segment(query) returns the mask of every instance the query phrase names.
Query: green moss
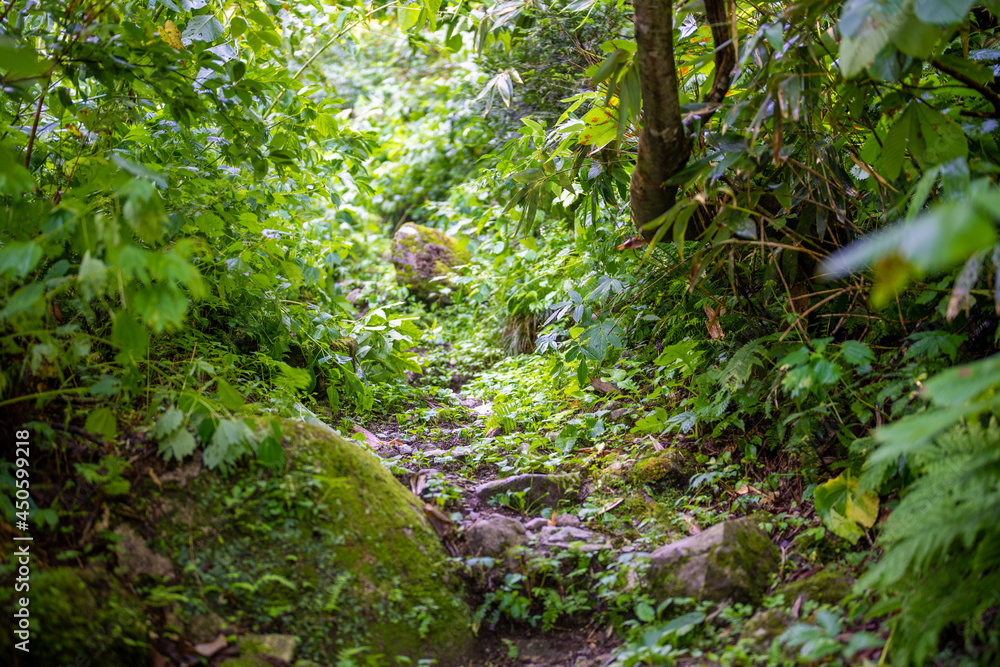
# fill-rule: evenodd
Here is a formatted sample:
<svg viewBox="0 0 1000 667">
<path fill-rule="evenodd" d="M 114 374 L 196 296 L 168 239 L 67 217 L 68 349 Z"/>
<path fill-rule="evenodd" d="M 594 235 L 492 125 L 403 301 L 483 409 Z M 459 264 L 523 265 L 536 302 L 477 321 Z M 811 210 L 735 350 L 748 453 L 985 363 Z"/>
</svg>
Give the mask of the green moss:
<svg viewBox="0 0 1000 667">
<path fill-rule="evenodd" d="M 671 488 L 686 487 L 693 472 L 693 464 L 688 453 L 682 450 L 670 448 L 637 461 L 631 472 L 631 478 L 636 483 Z"/>
<path fill-rule="evenodd" d="M 205 472 L 191 487 L 170 499 L 176 507 L 161 529 L 163 545 L 156 550 L 170 555 L 180 568 L 198 563 L 200 582 L 186 568 L 185 581 L 192 614 L 208 609 L 252 632 L 293 634 L 301 638 L 299 657 L 322 661 L 346 647 L 368 647 L 390 663 L 398 656 L 441 658 L 444 664 L 461 657 L 472 641 L 462 587 L 450 569 L 440 542 L 423 515 L 423 507 L 369 452 L 319 426 L 283 420 L 282 427 L 289 464 L 285 472 L 277 476 L 258 468 L 227 479 Z M 189 548 L 189 526 L 194 526 L 194 553 Z"/>
<path fill-rule="evenodd" d="M 85 656 L 94 664 L 110 667 L 127 667 L 148 662 L 146 617 L 142 606 L 137 598 L 101 571 L 66 568 L 56 568 L 44 571 L 33 570 L 29 592 L 15 592 L 13 585 L 0 588 L 0 606 L 6 618 L 12 619 L 17 598 L 29 597 L 31 641 L 29 645 L 32 664 L 57 665 L 77 664 L 78 657 Z M 13 643 L 21 640 L 14 637 L 9 628 L 0 634 L 0 655 L 15 656 Z"/>
<path fill-rule="evenodd" d="M 828 567 L 810 577 L 782 585 L 774 592 L 783 594 L 786 602 L 791 603 L 801 595 L 807 600 L 813 601 L 821 604 L 838 604 L 851 593 L 854 582 L 854 578 L 832 567 Z"/>
<path fill-rule="evenodd" d="M 220 667 L 272 667 L 273 664 L 264 659 L 255 655 L 243 656 L 226 660 L 220 663 Z"/>
<path fill-rule="evenodd" d="M 468 263 L 472 255 L 454 239 L 440 231 L 429 227 L 407 223 L 394 235 L 392 256 L 398 283 L 407 287 L 414 296 L 423 299 L 430 299 L 440 288 L 441 282 L 434 279 L 454 273 L 454 267 Z"/>
</svg>

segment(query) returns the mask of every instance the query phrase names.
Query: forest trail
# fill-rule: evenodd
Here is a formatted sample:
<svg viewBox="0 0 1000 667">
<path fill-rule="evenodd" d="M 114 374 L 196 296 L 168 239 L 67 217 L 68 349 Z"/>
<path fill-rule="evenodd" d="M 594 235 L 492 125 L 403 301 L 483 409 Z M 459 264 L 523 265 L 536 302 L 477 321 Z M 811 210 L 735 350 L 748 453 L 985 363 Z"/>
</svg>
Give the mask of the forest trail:
<svg viewBox="0 0 1000 667">
<path fill-rule="evenodd" d="M 477 465 L 472 459 L 474 449 L 495 447 L 504 426 L 489 427 L 493 404 L 466 391 L 478 377 L 477 371 L 450 366 L 452 397 L 437 395 L 440 402 L 423 399 L 423 406 L 414 406 L 395 415 L 367 421 L 355 427 L 355 432 L 364 436 L 366 444 L 384 461 L 391 461 L 394 475 L 425 503 L 426 515 L 452 557 L 482 559 L 482 536 L 467 539 L 470 532 L 487 533 L 485 541 L 490 542 L 494 523 L 504 522 L 503 517 L 524 526 L 522 550 L 544 556 L 555 552 L 578 554 L 607 549 L 628 552 L 635 549 L 619 539 L 617 550 L 612 543 L 613 535 L 581 522 L 575 513 L 588 490 L 577 484 L 563 495 L 557 511 L 544 501 L 524 504 L 519 496 L 532 494 L 531 485 L 515 485 L 525 474 L 501 477 L 496 465 Z M 560 623 L 546 631 L 523 622 L 519 627 L 501 627 L 485 618 L 480 627 L 479 658 L 473 663 L 498 667 L 601 667 L 614 661 L 613 651 L 621 642 L 612 625 L 585 618 L 573 623 Z M 526 555 L 512 562 L 497 558 L 498 570 L 483 569 L 484 576 L 469 578 L 471 602 L 482 602 L 485 594 L 496 589 L 505 572 L 518 573 L 529 559 Z M 500 479 L 512 480 L 514 492 L 501 493 L 489 498 L 489 487 Z M 428 378 L 423 375 L 410 373 L 410 382 L 416 386 Z M 423 369 L 429 374 L 441 374 L 441 369 L 428 366 Z M 518 488 L 528 489 L 519 495 Z"/>
</svg>

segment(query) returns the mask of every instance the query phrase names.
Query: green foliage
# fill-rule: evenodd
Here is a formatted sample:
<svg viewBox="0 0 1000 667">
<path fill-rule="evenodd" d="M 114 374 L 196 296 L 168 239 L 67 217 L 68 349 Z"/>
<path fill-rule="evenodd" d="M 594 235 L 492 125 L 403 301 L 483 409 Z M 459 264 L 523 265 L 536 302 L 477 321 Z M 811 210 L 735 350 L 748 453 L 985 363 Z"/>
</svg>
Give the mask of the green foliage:
<svg viewBox="0 0 1000 667">
<path fill-rule="evenodd" d="M 939 637 L 951 624 L 964 621 L 966 635 L 996 637 L 996 625 L 983 621 L 985 612 L 997 604 L 996 590 L 1000 590 L 997 555 L 994 546 L 999 538 L 993 517 L 1000 507 L 1000 456 L 997 444 L 1000 432 L 996 419 L 996 357 L 946 371 L 927 380 L 925 398 L 932 404 L 928 409 L 875 432 L 881 446 L 869 455 L 866 479 L 871 486 L 902 465 L 915 480 L 903 488 L 900 503 L 888 519 L 879 541 L 886 553 L 858 584 L 874 587 L 888 596 L 876 609 L 881 612 L 896 611 L 894 642 L 898 641 L 894 654 L 901 665 L 921 664 L 936 652 Z"/>
</svg>

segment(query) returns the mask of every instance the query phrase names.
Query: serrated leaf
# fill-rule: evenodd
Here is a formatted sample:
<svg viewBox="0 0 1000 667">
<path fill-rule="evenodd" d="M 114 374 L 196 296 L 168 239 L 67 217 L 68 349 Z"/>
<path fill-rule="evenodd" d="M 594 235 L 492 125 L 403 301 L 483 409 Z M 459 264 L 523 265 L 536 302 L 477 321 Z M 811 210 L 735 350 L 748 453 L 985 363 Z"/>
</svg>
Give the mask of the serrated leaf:
<svg viewBox="0 0 1000 667">
<path fill-rule="evenodd" d="M 181 461 L 187 456 L 191 454 L 195 451 L 197 444 L 192 434 L 185 428 L 181 427 L 168 435 L 161 439 L 158 452 L 167 462 L 173 459 L 177 461 Z"/>
<path fill-rule="evenodd" d="M 153 429 L 154 436 L 160 439 L 165 437 L 181 427 L 184 422 L 185 414 L 175 406 L 171 406 L 157 421 Z"/>
<path fill-rule="evenodd" d="M 254 434 L 241 419 L 223 420 L 217 426 L 210 443 L 205 449 L 203 456 L 204 463 L 210 469 L 220 468 L 227 469 L 236 463 L 239 458 L 247 452 L 249 444 L 254 441 Z"/>
<path fill-rule="evenodd" d="M 860 366 L 871 363 L 874 359 L 874 355 L 871 350 L 865 343 L 852 340 L 848 340 L 840 345 L 841 358 L 850 365 L 855 366 Z"/>
</svg>

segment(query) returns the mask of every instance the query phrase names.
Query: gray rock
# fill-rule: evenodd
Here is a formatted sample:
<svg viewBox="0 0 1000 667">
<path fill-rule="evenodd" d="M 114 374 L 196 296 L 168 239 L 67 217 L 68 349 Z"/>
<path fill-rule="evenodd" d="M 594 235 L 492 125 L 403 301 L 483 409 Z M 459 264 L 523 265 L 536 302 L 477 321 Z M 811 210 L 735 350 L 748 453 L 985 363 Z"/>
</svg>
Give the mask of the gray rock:
<svg viewBox="0 0 1000 667">
<path fill-rule="evenodd" d="M 570 514 L 559 514 L 556 518 L 556 526 L 573 527 L 579 528 L 581 525 L 581 521 L 577 516 Z"/>
<path fill-rule="evenodd" d="M 544 527 L 548 525 L 548 520 L 541 517 L 537 517 L 526 522 L 525 526 L 527 530 L 532 531 L 537 531 Z"/>
<path fill-rule="evenodd" d="M 216 613 L 211 612 L 195 616 L 186 624 L 187 638 L 194 644 L 210 641 L 219 635 L 225 626 L 224 621 Z"/>
<path fill-rule="evenodd" d="M 266 655 L 275 657 L 287 662 L 292 662 L 299 641 L 294 635 L 268 634 L 261 635 L 251 634 L 239 638 L 240 655 Z"/>
<path fill-rule="evenodd" d="M 653 552 L 648 573 L 651 591 L 659 599 L 670 597 L 691 597 L 701 600 L 744 602 L 754 604 L 760 600 L 767 586 L 769 575 L 777 569 L 779 562 L 779 551 L 764 532 L 760 530 L 751 518 L 725 521 L 702 532 L 662 547 Z"/>
<path fill-rule="evenodd" d="M 398 452 L 402 455 L 409 455 L 413 452 L 413 448 L 408 445 L 400 445 L 398 448 Z"/>
<path fill-rule="evenodd" d="M 547 548 L 564 548 L 582 552 L 592 552 L 611 548 L 604 536 L 589 530 L 568 526 L 546 526 L 540 530 L 538 537 L 538 545 Z"/>
<path fill-rule="evenodd" d="M 171 561 L 167 558 L 152 551 L 145 542 L 130 526 L 122 525 L 114 531 L 121 539 L 115 546 L 118 556 L 119 565 L 134 579 L 143 574 L 169 578 L 174 575 Z"/>
<path fill-rule="evenodd" d="M 527 543 L 527 538 L 524 526 L 517 520 L 506 516 L 494 515 L 478 522 L 471 526 L 465 533 L 467 543 L 472 554 L 478 556 L 487 556 L 497 558 L 504 558 L 512 547 L 523 545 Z"/>
<path fill-rule="evenodd" d="M 480 484 L 475 489 L 475 493 L 478 498 L 486 502 L 508 492 L 513 493 L 525 492 L 524 503 L 524 509 L 530 511 L 540 505 L 552 507 L 556 507 L 560 499 L 564 498 L 568 489 L 575 483 L 575 477 L 571 475 L 523 474 Z"/>
<path fill-rule="evenodd" d="M 609 413 L 609 419 L 613 422 L 629 422 L 633 421 L 633 415 L 632 417 L 633 409 L 625 407 L 614 410 Z"/>
<path fill-rule="evenodd" d="M 741 633 L 740 638 L 750 643 L 759 650 L 768 648 L 775 638 L 782 634 L 795 620 L 783 608 L 774 608 L 758 611 L 745 623 Z"/>
</svg>

